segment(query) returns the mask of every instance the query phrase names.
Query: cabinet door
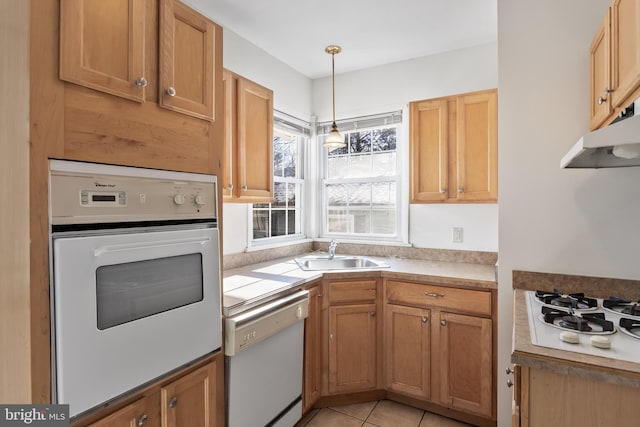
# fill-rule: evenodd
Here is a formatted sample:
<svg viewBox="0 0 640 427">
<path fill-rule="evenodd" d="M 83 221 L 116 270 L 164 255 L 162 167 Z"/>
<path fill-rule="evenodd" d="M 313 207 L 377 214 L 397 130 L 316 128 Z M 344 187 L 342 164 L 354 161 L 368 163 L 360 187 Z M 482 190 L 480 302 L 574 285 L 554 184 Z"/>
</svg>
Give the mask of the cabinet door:
<svg viewBox="0 0 640 427">
<path fill-rule="evenodd" d="M 329 307 L 329 380 L 328 389 L 329 393 L 341 393 L 374 389 L 376 385 L 376 355 L 377 351 L 376 342 L 376 304 L 361 304 Z"/>
<path fill-rule="evenodd" d="M 488 417 L 492 416 L 492 395 L 493 385 L 492 362 L 492 323 L 491 319 L 441 312 L 440 316 L 439 335 L 440 379 L 440 395 L 443 403 L 455 409 L 477 413 Z"/>
<path fill-rule="evenodd" d="M 208 120 L 214 120 L 215 78 L 215 66 L 214 68 L 216 27 L 213 22 L 176 0 L 161 0 L 160 16 L 159 95 L 160 105 L 165 108 Z"/>
<path fill-rule="evenodd" d="M 323 296 L 320 284 L 309 289 L 309 305 L 308 316 L 305 321 L 304 380 L 303 411 L 304 412 L 311 408 L 320 396 L 321 389 L 322 359 L 322 302 Z"/>
<path fill-rule="evenodd" d="M 610 38 L 610 12 L 608 9 L 604 18 L 592 42 L 590 49 L 590 128 L 593 130 L 598 128 L 609 116 L 613 110 L 611 100 L 608 91 L 611 87 Z"/>
<path fill-rule="evenodd" d="M 430 329 L 430 310 L 386 304 L 385 309 L 385 332 L 384 336 L 385 358 L 385 388 L 422 399 L 430 399 L 430 342 L 431 338 Z"/>
<path fill-rule="evenodd" d="M 232 73 L 225 69 L 223 72 L 223 88 L 224 110 L 224 131 L 223 158 L 224 164 L 222 182 L 222 192 L 225 199 L 232 197 L 234 194 L 234 190 L 237 156 L 237 149 L 235 145 L 237 138 L 237 113 L 237 105 L 236 101 L 237 97 L 237 79 Z"/>
<path fill-rule="evenodd" d="M 410 103 L 410 147 L 411 169 L 410 174 L 411 202 L 438 201 L 445 201 L 448 196 L 448 112 L 446 99 Z"/>
<path fill-rule="evenodd" d="M 496 90 L 471 94 L 459 97 L 457 104 L 457 188 L 457 200 L 472 201 L 493 201 L 497 200 L 497 103 L 497 95 Z"/>
<path fill-rule="evenodd" d="M 161 401 L 162 427 L 179 427 L 183 426 L 206 427 L 212 427 L 217 424 L 218 412 L 222 409 L 217 407 L 216 384 L 216 365 L 220 361 L 215 361 L 177 380 L 161 389 Z"/>
<path fill-rule="evenodd" d="M 640 0 L 614 0 L 611 9 L 611 42 L 612 86 L 611 103 L 613 108 L 619 107 L 640 84 Z"/>
<path fill-rule="evenodd" d="M 128 427 L 151 426 L 156 426 L 160 424 L 157 416 L 155 416 L 155 412 L 148 408 L 146 399 L 142 398 L 109 415 L 90 425 L 89 427 Z"/>
<path fill-rule="evenodd" d="M 239 77 L 237 91 L 237 132 L 238 164 L 237 175 L 240 187 L 238 191 L 239 197 L 255 201 L 271 202 L 273 194 L 273 95 L 272 91 L 246 79 Z"/>
<path fill-rule="evenodd" d="M 60 5 L 60 79 L 114 95 L 140 102 L 144 100 L 144 87 L 149 76 L 145 76 L 144 61 L 144 2 L 136 0 L 115 0 L 105 1 L 83 0 L 61 0 Z"/>
</svg>

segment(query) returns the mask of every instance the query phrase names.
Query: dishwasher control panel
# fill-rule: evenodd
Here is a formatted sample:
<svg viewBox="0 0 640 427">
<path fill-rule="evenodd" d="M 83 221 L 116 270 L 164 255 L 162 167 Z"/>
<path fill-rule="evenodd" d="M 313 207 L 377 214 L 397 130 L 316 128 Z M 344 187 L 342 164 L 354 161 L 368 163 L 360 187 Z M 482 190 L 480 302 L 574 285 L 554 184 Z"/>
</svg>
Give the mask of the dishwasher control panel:
<svg viewBox="0 0 640 427">
<path fill-rule="evenodd" d="M 304 319 L 308 316 L 309 292 L 304 290 L 283 297 L 234 316 L 225 319 L 225 356 L 232 356 L 271 336 Z"/>
</svg>

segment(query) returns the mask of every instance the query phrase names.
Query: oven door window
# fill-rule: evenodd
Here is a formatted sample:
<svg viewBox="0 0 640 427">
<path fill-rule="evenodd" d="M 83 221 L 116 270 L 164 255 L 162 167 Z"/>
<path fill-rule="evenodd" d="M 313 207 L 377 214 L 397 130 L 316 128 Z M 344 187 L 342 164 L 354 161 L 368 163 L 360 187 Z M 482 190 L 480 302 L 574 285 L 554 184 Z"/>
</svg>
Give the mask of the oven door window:
<svg viewBox="0 0 640 427">
<path fill-rule="evenodd" d="M 97 267 L 96 273 L 97 329 L 103 330 L 132 321 L 198 302 L 203 300 L 203 282 L 202 253 L 190 254 Z"/>
</svg>

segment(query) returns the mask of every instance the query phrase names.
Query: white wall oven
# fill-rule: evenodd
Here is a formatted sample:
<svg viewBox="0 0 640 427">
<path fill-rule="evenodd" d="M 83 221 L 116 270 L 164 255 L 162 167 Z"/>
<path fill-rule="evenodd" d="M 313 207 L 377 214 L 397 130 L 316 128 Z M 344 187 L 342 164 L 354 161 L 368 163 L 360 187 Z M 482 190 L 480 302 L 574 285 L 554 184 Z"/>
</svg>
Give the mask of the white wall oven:
<svg viewBox="0 0 640 427">
<path fill-rule="evenodd" d="M 55 403 L 69 403 L 71 417 L 81 414 L 221 348 L 222 335 L 221 326 L 219 247 L 216 208 L 216 176 L 75 162 L 52 160 L 50 164 L 52 345 L 52 395 Z"/>
</svg>

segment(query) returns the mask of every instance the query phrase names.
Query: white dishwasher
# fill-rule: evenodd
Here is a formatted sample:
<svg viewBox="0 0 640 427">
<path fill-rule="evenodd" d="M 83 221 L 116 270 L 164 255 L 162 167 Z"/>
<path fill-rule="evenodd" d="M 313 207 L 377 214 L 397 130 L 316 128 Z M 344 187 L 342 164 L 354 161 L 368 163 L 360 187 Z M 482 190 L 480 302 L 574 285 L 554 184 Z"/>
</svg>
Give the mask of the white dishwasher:
<svg viewBox="0 0 640 427">
<path fill-rule="evenodd" d="M 302 408 L 304 320 L 308 314 L 309 291 L 299 291 L 225 319 L 225 338 L 227 409 L 227 426 L 232 427 L 292 427 L 302 417 Z"/>
</svg>

